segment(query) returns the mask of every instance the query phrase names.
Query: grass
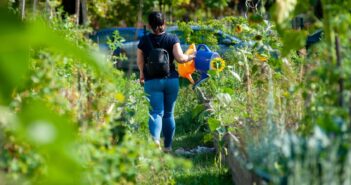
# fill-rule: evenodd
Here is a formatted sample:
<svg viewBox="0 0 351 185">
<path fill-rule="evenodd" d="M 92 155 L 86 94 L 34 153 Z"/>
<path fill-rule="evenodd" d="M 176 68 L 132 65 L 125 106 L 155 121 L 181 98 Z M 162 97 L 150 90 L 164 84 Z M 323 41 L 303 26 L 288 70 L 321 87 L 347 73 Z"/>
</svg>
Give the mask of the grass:
<svg viewBox="0 0 351 185">
<path fill-rule="evenodd" d="M 189 156 L 182 156 L 185 158 L 191 160 L 193 164 L 192 168 L 188 170 L 180 169 L 173 171 L 172 175 L 177 185 L 230 185 L 232 184 L 230 171 L 224 167 L 219 165 L 219 162 L 217 162 L 215 153 L 206 153 L 204 154 L 195 155 Z M 181 147 L 185 149 L 190 149 L 200 145 L 203 146 L 212 146 L 212 143 L 204 143 L 202 138 L 205 133 L 202 132 L 194 133 L 191 132 L 187 133 L 176 133 L 175 139 L 173 144 L 174 150 L 175 150 Z"/>
<path fill-rule="evenodd" d="M 203 138 L 206 133 L 205 129 L 199 128 L 199 124 L 193 116 L 192 113 L 194 109 L 194 104 L 198 103 L 196 96 L 192 89 L 188 87 L 189 84 L 187 80 L 181 79 L 180 82 L 180 90 L 176 105 L 175 115 L 176 121 L 176 131 L 173 143 L 173 151 L 182 148 L 188 150 L 201 146 L 214 147 L 212 142 L 205 143 Z M 222 165 L 218 162 L 216 153 L 203 153 L 205 154 L 200 154 L 188 156 L 178 156 L 191 161 L 193 165 L 191 169 L 177 169 L 170 172 L 171 178 L 174 179 L 174 184 L 181 185 L 233 185 L 230 172 Z"/>
<path fill-rule="evenodd" d="M 187 156 L 177 156 L 191 161 L 193 165 L 191 169 L 183 168 L 169 169 L 165 169 L 164 173 L 159 174 L 160 176 L 154 178 L 155 182 L 148 182 L 145 184 L 165 184 L 188 185 L 232 185 L 231 174 L 223 165 L 219 165 L 217 158 L 216 153 L 206 153 L 202 154 Z M 188 150 L 201 146 L 214 147 L 212 142 L 205 143 L 203 138 L 206 133 L 204 126 L 199 127 L 200 124 L 194 120 L 192 113 L 194 108 L 194 103 L 197 103 L 195 93 L 187 85 L 182 79 L 180 84 L 184 83 L 181 88 L 176 105 L 175 115 L 176 121 L 176 131 L 173 143 L 173 151 L 182 148 Z M 144 130 L 140 130 L 141 134 L 145 134 L 149 137 L 148 131 Z M 171 179 L 171 182 L 164 182 Z"/>
</svg>

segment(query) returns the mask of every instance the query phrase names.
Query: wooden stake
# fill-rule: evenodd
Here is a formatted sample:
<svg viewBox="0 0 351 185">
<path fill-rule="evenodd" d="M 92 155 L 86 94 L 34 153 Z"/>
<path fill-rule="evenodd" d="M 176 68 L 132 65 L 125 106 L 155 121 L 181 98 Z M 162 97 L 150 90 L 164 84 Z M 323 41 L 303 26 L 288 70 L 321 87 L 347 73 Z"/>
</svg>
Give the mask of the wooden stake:
<svg viewBox="0 0 351 185">
<path fill-rule="evenodd" d="M 342 64 L 340 50 L 340 41 L 338 35 L 336 35 L 335 38 L 335 48 L 336 54 L 337 68 L 341 70 L 342 68 Z M 344 81 L 342 75 L 341 78 L 340 76 L 338 80 L 339 88 L 339 106 L 342 107 L 344 106 L 343 91 L 344 93 Z"/>
<path fill-rule="evenodd" d="M 247 60 L 248 60 L 246 56 L 244 56 L 245 73 L 246 79 L 247 95 L 247 113 L 251 115 L 252 111 L 251 107 L 252 105 L 252 85 L 250 75 L 250 70 L 249 65 Z"/>
</svg>

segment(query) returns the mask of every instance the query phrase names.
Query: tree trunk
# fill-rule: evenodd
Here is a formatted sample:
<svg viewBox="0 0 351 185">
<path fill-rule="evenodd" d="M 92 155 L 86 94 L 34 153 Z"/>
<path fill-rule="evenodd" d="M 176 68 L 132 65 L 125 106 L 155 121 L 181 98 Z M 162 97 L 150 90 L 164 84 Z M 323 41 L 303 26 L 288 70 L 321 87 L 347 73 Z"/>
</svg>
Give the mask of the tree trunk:
<svg viewBox="0 0 351 185">
<path fill-rule="evenodd" d="M 88 20 L 87 13 L 88 12 L 87 5 L 87 0 L 81 0 L 82 10 L 81 9 L 82 15 L 82 23 L 83 25 L 87 24 Z"/>
<path fill-rule="evenodd" d="M 21 0 L 19 5 L 21 6 L 19 8 L 21 12 L 21 19 L 24 19 L 25 17 L 25 5 L 26 1 L 25 0 Z"/>
<path fill-rule="evenodd" d="M 33 0 L 33 13 L 35 14 L 36 13 L 38 0 Z"/>
<path fill-rule="evenodd" d="M 46 0 L 46 7 L 45 5 L 46 12 L 49 16 L 50 20 L 51 18 L 51 7 L 49 3 L 50 0 Z"/>
<path fill-rule="evenodd" d="M 163 0 L 159 0 L 159 8 L 161 13 L 163 13 Z"/>
<path fill-rule="evenodd" d="M 169 7 L 170 14 L 170 18 L 169 19 L 171 23 L 173 22 L 173 18 L 172 15 L 173 11 L 173 7 L 172 0 Z"/>
<path fill-rule="evenodd" d="M 76 10 L 75 12 L 76 16 L 76 24 L 79 25 L 80 13 L 80 0 L 76 0 L 76 8 L 75 6 Z"/>
</svg>

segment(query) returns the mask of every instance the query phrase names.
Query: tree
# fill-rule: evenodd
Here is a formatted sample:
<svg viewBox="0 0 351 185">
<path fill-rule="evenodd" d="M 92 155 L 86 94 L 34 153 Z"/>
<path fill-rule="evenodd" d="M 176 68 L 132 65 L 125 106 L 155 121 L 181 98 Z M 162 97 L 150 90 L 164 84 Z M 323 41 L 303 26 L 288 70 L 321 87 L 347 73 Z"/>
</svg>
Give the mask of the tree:
<svg viewBox="0 0 351 185">
<path fill-rule="evenodd" d="M 19 7 L 21 14 L 21 18 L 24 19 L 25 17 L 25 9 L 26 1 L 24 0 L 20 0 L 20 7 Z"/>
<path fill-rule="evenodd" d="M 33 12 L 36 13 L 37 8 L 38 0 L 33 0 Z"/>
</svg>

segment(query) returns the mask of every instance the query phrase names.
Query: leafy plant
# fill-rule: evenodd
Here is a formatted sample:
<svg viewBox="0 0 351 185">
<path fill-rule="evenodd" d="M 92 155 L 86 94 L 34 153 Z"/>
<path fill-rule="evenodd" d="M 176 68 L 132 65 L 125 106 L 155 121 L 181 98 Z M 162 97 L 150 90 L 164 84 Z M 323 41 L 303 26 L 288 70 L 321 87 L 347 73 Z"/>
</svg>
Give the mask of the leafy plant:
<svg viewBox="0 0 351 185">
<path fill-rule="evenodd" d="M 111 62 L 102 57 L 96 58 L 93 52 L 98 50 L 85 38 L 81 29 L 70 23 L 70 19 L 62 20 L 58 17 L 53 18 L 49 25 L 45 18 L 32 18 L 22 22 L 13 14 L 8 12 L 6 8 L 1 8 L 0 26 L 5 28 L 0 33 L 0 38 L 8 43 L 7 47 L 0 47 L 1 59 L 2 87 L 0 93 L 1 117 L 0 123 L 1 127 L 0 171 L 6 175 L 6 183 L 51 184 L 134 184 L 137 180 L 141 182 L 150 180 L 146 174 L 151 173 L 145 167 L 152 167 L 153 174 L 163 170 L 165 164 L 168 168 L 189 167 L 189 163 L 183 160 L 164 155 L 142 135 L 134 133 L 136 125 L 142 124 L 143 120 L 130 120 L 133 116 L 130 109 L 139 106 L 133 98 L 142 98 L 142 91 L 125 79 L 123 73 L 114 69 Z M 129 87 L 138 91 L 130 91 Z M 160 158 L 163 158 L 161 166 Z M 165 183 L 171 179 L 165 179 Z"/>
</svg>

